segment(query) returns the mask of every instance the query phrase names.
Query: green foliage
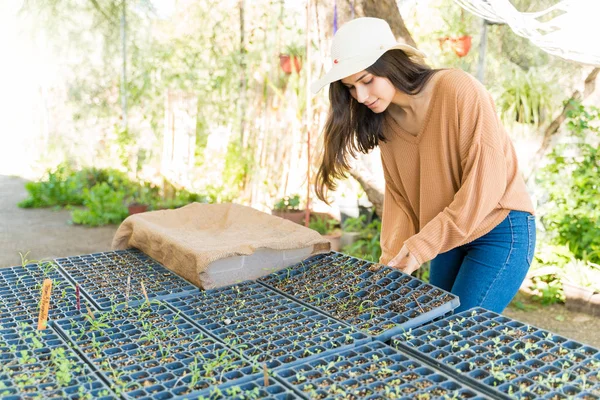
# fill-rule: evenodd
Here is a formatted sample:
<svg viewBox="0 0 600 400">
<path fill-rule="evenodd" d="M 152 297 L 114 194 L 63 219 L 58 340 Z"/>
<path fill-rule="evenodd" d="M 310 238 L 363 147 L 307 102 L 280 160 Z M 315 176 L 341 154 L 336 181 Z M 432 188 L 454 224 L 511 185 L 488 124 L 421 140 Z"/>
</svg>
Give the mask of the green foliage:
<svg viewBox="0 0 600 400">
<path fill-rule="evenodd" d="M 130 193 L 134 191 L 136 184 L 130 181 L 125 174 L 117 170 L 109 169 L 86 168 L 79 171 L 74 171 L 67 163 L 61 163 L 55 168 L 47 171 L 47 178 L 38 182 L 29 182 L 24 185 L 30 197 L 17 204 L 19 207 L 28 208 L 37 208 L 54 206 L 58 207 L 75 206 L 84 204 L 85 196 L 84 191 L 91 188 L 100 183 L 105 183 L 114 190 Z"/>
<path fill-rule="evenodd" d="M 205 203 L 211 201 L 213 197 L 179 189 L 171 198 L 163 198 L 158 187 L 154 186 L 147 182 L 135 182 L 129 179 L 124 172 L 113 169 L 86 168 L 79 171 L 73 171 L 67 164 L 62 164 L 53 170 L 48 171 L 48 179 L 40 182 L 28 182 L 26 186 L 30 197 L 18 205 L 22 207 L 73 206 L 83 205 L 86 209 L 77 209 L 72 212 L 73 223 L 95 226 L 119 223 L 128 216 L 127 205 L 135 203 L 148 205 L 150 209 L 173 209 L 195 202 Z"/>
<path fill-rule="evenodd" d="M 326 235 L 334 233 L 339 227 L 339 224 L 337 220 L 330 218 L 312 215 L 309 224 L 309 228 L 316 231 L 322 235 Z"/>
<path fill-rule="evenodd" d="M 342 230 L 346 232 L 359 232 L 363 230 L 366 224 L 366 217 L 363 213 L 356 218 L 351 217 L 346 218 L 342 224 Z"/>
<path fill-rule="evenodd" d="M 543 76 L 537 68 L 531 68 L 525 72 L 521 68 L 514 66 L 509 74 L 502 81 L 500 87 L 496 90 L 500 93 L 497 101 L 497 105 L 505 124 L 513 124 L 515 122 L 538 125 L 543 122 L 546 116 L 550 114 L 553 101 L 554 91 L 552 83 Z"/>
<path fill-rule="evenodd" d="M 117 191 L 110 187 L 109 183 L 103 182 L 94 186 L 90 189 L 84 189 L 84 204 L 87 208 L 83 210 L 74 210 L 72 213 L 72 219 L 75 224 L 83 224 L 92 226 L 96 226 L 119 223 L 129 214 L 125 202 L 126 194 L 122 191 Z"/>
<path fill-rule="evenodd" d="M 360 236 L 357 241 L 343 248 L 342 252 L 349 255 L 375 262 L 378 262 L 381 255 L 380 239 L 381 223 L 380 219 L 376 219 L 371 222 L 360 229 Z"/>
<path fill-rule="evenodd" d="M 286 196 L 278 200 L 273 207 L 274 210 L 279 211 L 296 211 L 300 210 L 300 194 L 295 194 L 290 196 Z"/>
<path fill-rule="evenodd" d="M 150 201 L 150 205 L 152 209 L 173 209 L 181 207 L 189 204 L 194 202 L 203 203 L 207 203 L 211 202 L 209 196 L 204 195 L 190 192 L 186 190 L 179 190 L 173 198 L 165 199 L 157 198 L 157 197 Z"/>
<path fill-rule="evenodd" d="M 569 143 L 556 146 L 549 157 L 550 164 L 543 168 L 538 176 L 538 181 L 548 194 L 548 201 L 544 203 L 542 221 L 548 230 L 555 232 L 555 236 L 551 238 L 557 244 L 566 244 L 576 258 L 600 264 L 600 194 L 600 153 L 598 145 L 600 141 L 600 109 L 593 107 L 587 109 L 575 102 L 568 114 L 567 126 L 570 132 Z"/>
<path fill-rule="evenodd" d="M 18 206 L 24 208 L 36 208 L 57 206 L 62 207 L 69 205 L 81 205 L 83 202 L 82 190 L 86 185 L 84 174 L 73 174 L 69 166 L 63 163 L 59 165 L 55 168 L 47 171 L 47 178 L 38 182 L 28 182 L 24 185 L 30 197 L 18 203 Z"/>
<path fill-rule="evenodd" d="M 549 275 L 537 276 L 532 279 L 533 283 L 530 289 L 534 290 L 533 300 L 538 301 L 543 305 L 549 305 L 564 302 L 565 298 L 560 280 L 553 274 L 547 274 Z"/>
</svg>

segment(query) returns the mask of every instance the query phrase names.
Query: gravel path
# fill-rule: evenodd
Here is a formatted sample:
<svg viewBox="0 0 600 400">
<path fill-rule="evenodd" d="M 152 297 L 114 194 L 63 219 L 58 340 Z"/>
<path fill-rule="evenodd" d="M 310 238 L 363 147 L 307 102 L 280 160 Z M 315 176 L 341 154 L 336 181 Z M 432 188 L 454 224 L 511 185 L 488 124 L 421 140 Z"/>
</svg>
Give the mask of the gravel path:
<svg viewBox="0 0 600 400">
<path fill-rule="evenodd" d="M 27 196 L 24 186 L 26 181 L 20 178 L 0 175 L 0 268 L 22 264 L 19 252 L 23 253 L 30 252 L 27 258 L 31 260 L 48 259 L 106 251 L 110 250 L 111 240 L 118 226 L 90 228 L 70 224 L 70 212 L 63 210 L 41 209 L 20 209 L 16 204 Z M 586 314 L 572 312 L 560 305 L 541 307 L 522 299 L 532 311 L 523 311 L 510 306 L 504 314 L 510 317 L 582 342 L 600 348 L 600 319 Z"/>
</svg>

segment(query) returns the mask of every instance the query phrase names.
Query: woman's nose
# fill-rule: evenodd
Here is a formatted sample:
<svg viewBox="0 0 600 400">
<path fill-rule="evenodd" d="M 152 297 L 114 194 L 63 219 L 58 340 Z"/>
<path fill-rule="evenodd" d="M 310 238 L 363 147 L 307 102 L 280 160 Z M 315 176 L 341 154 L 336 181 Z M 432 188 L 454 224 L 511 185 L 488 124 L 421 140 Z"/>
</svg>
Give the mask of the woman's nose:
<svg viewBox="0 0 600 400">
<path fill-rule="evenodd" d="M 367 100 L 368 96 L 368 92 L 367 88 L 361 85 L 357 86 L 356 87 L 356 100 L 361 103 L 363 103 Z"/>
</svg>

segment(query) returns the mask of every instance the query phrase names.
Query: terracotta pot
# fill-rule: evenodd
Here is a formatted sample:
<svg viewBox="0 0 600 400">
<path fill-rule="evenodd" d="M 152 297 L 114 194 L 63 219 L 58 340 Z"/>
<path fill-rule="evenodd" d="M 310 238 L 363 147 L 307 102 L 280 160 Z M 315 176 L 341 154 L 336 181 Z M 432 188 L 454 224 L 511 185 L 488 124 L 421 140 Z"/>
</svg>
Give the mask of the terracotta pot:
<svg viewBox="0 0 600 400">
<path fill-rule="evenodd" d="M 304 225 L 305 212 L 304 210 L 296 211 L 286 211 L 272 210 L 271 213 L 272 215 L 286 219 L 299 224 Z"/>
<path fill-rule="evenodd" d="M 341 233 L 336 233 L 338 234 L 322 235 L 322 236 L 328 240 L 331 244 L 331 250 L 339 252 L 341 249 Z"/>
<path fill-rule="evenodd" d="M 448 39 L 451 43 L 451 47 L 455 53 L 458 57 L 462 57 L 466 56 L 469 52 L 471 47 L 472 41 L 472 37 L 467 35 L 456 38 L 452 38 Z"/>
<path fill-rule="evenodd" d="M 129 215 L 146 212 L 148 208 L 148 205 L 144 204 L 134 203 L 128 205 L 128 209 Z"/>
<path fill-rule="evenodd" d="M 296 72 L 300 72 L 302 65 L 301 58 L 295 56 L 291 56 L 286 54 L 282 54 L 279 56 L 280 60 L 280 65 L 285 74 L 291 74 L 292 72 L 292 59 L 293 61 L 293 65 L 296 71 Z"/>
</svg>

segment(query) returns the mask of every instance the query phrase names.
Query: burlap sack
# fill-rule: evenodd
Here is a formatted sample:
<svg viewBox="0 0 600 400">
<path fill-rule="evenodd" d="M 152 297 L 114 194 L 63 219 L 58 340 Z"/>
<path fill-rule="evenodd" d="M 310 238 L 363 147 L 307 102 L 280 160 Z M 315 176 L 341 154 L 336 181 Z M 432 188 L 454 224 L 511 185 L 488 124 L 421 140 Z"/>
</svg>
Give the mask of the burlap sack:
<svg viewBox="0 0 600 400">
<path fill-rule="evenodd" d="M 182 277 L 199 287 L 204 288 L 201 276 L 211 262 L 227 257 L 253 254 L 258 249 L 289 250 L 313 246 L 313 254 L 329 251 L 330 243 L 317 232 L 287 220 L 264 213 L 249 207 L 233 204 L 206 204 L 194 203 L 175 210 L 162 210 L 132 215 L 121 224 L 113 238 L 112 247 L 116 250 L 136 247 Z"/>
</svg>

